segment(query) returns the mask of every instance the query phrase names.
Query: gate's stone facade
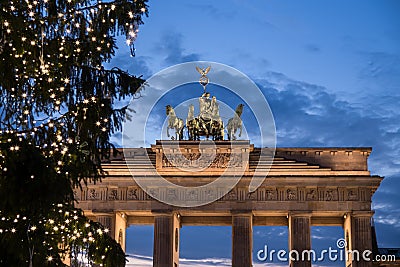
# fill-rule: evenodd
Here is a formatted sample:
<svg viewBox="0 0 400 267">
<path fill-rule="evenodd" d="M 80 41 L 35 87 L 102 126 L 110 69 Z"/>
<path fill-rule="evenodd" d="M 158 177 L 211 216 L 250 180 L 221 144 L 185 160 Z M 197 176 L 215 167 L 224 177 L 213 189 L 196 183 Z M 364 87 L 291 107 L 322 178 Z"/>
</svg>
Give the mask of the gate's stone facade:
<svg viewBox="0 0 400 267">
<path fill-rule="evenodd" d="M 229 141 L 216 141 L 218 161 L 212 162 L 208 169 L 202 172 L 193 172 L 190 176 L 183 174 L 169 161 L 165 159 L 161 140 L 150 148 L 132 148 L 125 151 L 129 157 L 120 156 L 103 165 L 109 175 L 100 183 L 91 184 L 75 192 L 79 207 L 83 209 L 86 215 L 108 227 L 115 238 L 125 249 L 125 235 L 127 226 L 131 224 L 154 224 L 154 245 L 153 266 L 162 267 L 179 266 L 179 230 L 182 225 L 232 225 L 232 266 L 243 267 L 252 266 L 252 225 L 272 225 L 289 226 L 289 249 L 295 249 L 300 252 L 311 248 L 310 227 L 314 225 L 343 226 L 347 245 L 346 249 L 363 251 L 367 249 L 372 250 L 371 227 L 371 198 L 382 180 L 380 176 L 371 176 L 367 166 L 367 160 L 372 148 L 337 147 L 333 148 L 277 148 L 269 173 L 263 183 L 255 192 L 249 193 L 248 188 L 258 161 L 258 172 L 262 172 L 263 162 L 271 161 L 271 155 L 264 155 L 261 149 L 255 148 L 246 141 L 239 141 L 244 146 L 248 148 L 249 160 L 242 163 L 246 164 L 243 177 L 228 194 L 222 195 L 219 188 L 196 195 L 177 193 L 168 188 L 154 188 L 150 195 L 163 194 L 167 197 L 190 201 L 208 194 L 217 194 L 219 200 L 203 206 L 192 208 L 174 207 L 155 200 L 136 184 L 126 164 L 129 160 L 129 166 L 134 168 L 135 175 L 149 175 L 149 170 L 154 169 L 165 178 L 177 184 L 192 186 L 209 183 L 219 175 L 224 165 L 225 158 L 232 152 L 224 150 Z M 184 153 L 195 153 L 199 146 L 199 141 L 179 141 Z M 370 262 L 349 262 L 345 266 L 373 266 Z M 291 262 L 291 266 L 312 266 L 308 260 L 303 262 Z M 145 160 L 148 154 L 150 161 Z"/>
</svg>

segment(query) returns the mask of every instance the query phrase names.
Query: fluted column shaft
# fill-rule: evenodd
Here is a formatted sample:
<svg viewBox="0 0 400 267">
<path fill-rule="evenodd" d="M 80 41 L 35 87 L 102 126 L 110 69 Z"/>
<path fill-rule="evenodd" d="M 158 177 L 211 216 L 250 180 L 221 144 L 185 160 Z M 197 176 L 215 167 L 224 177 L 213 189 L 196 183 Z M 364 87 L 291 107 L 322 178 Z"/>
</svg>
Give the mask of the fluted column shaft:
<svg viewBox="0 0 400 267">
<path fill-rule="evenodd" d="M 308 256 L 305 251 L 311 251 L 311 234 L 310 232 L 311 216 L 307 214 L 290 214 L 289 217 L 289 251 L 291 252 L 295 251 L 299 254 L 294 253 L 290 253 L 292 257 L 296 257 L 298 254 L 298 259 L 294 260 L 290 259 L 290 267 L 311 267 L 311 260 L 308 260 Z M 307 257 L 303 257 L 304 254 Z"/>
<path fill-rule="evenodd" d="M 154 239 L 153 262 L 153 267 L 177 267 L 179 264 L 179 216 L 176 214 L 157 214 L 154 219 Z"/>
<path fill-rule="evenodd" d="M 344 225 L 344 229 L 346 244 L 346 253 L 347 257 L 346 266 L 357 267 L 369 267 L 373 266 L 372 259 L 373 261 L 372 248 L 371 219 L 373 212 L 354 212 L 346 215 Z M 363 253 L 365 258 L 370 258 L 371 261 L 368 261 L 363 258 Z"/>
<path fill-rule="evenodd" d="M 252 213 L 248 213 L 244 214 L 234 214 L 232 217 L 232 267 L 252 267 L 252 247 L 253 243 L 252 234 Z"/>
</svg>

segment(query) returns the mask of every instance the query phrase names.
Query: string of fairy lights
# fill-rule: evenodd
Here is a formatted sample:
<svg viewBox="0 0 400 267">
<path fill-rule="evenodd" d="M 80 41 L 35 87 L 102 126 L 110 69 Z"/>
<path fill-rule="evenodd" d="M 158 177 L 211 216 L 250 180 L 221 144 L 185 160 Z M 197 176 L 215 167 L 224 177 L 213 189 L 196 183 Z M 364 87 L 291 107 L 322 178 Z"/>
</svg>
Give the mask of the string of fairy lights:
<svg viewBox="0 0 400 267">
<path fill-rule="evenodd" d="M 17 137 L 33 136 L 44 128 L 48 131 L 50 127 L 56 133 L 54 142 L 41 144 L 45 154 L 50 155 L 60 151 L 63 155 L 67 153 L 69 145 L 75 143 L 79 146 L 79 139 L 70 137 L 62 134 L 62 130 L 66 125 L 64 118 L 72 116 L 76 118 L 82 113 L 82 119 L 86 120 L 86 113 L 89 106 L 108 96 L 107 88 L 102 88 L 104 92 L 95 91 L 93 95 L 79 95 L 79 88 L 75 89 L 76 94 L 71 97 L 70 92 L 80 82 L 75 79 L 83 72 L 73 64 L 67 64 L 72 67 L 65 72 L 71 72 L 73 77 L 59 75 L 58 70 L 63 68 L 64 63 L 81 58 L 83 54 L 99 54 L 90 57 L 90 62 L 86 62 L 100 77 L 104 76 L 102 63 L 109 60 L 114 52 L 114 40 L 116 32 L 121 31 L 126 33 L 126 42 L 134 53 L 134 42 L 139 31 L 138 27 L 141 22 L 141 16 L 148 12 L 144 1 L 134 1 L 129 10 L 113 1 L 108 2 L 96 1 L 83 1 L 67 0 L 62 7 L 61 3 L 54 11 L 53 1 L 46 0 L 40 1 L 31 1 L 27 0 L 20 2 L 9 1 L 8 7 L 3 7 L 3 11 L 7 14 L 2 22 L 4 35 L 2 39 L 2 49 L 9 53 L 9 57 L 3 59 L 14 58 L 17 63 L 12 70 L 15 82 L 8 87 L 3 86 L 4 106 L 10 103 L 18 103 L 19 107 L 11 109 L 12 114 L 3 114 L 8 109 L 2 108 L 2 119 L 8 117 L 7 121 L 1 120 L 0 134 L 13 134 Z M 111 129 L 109 117 L 99 117 L 94 124 L 103 132 L 107 132 Z M 99 25 L 108 23 L 117 25 L 105 30 L 103 35 L 98 34 Z M 26 28 L 19 28 L 20 24 L 14 25 L 12 20 L 20 17 L 22 13 Z M 44 93 L 48 96 L 48 100 L 41 103 L 35 102 L 37 96 Z M 74 102 L 75 108 L 63 106 L 66 102 Z M 52 47 L 51 51 L 59 50 L 56 54 L 48 53 L 48 47 Z M 18 150 L 18 145 L 12 145 L 9 150 Z M 124 17 L 116 15 L 121 12 L 126 13 Z M 101 86 L 105 87 L 105 81 L 100 81 Z M 46 88 L 48 92 L 43 92 L 42 88 Z M 104 108 L 103 102 L 98 108 Z M 16 141 L 8 137 L 7 141 Z"/>
<path fill-rule="evenodd" d="M 115 18 L 116 5 L 112 3 L 103 3 L 99 0 L 93 7 L 82 6 L 89 2 L 67 0 L 71 5 L 65 7 L 64 13 L 58 12 L 56 22 L 49 26 L 50 14 L 48 0 L 43 1 L 26 1 L 29 16 L 23 21 L 28 25 L 28 29 L 17 29 L 7 18 L 3 22 L 5 35 L 1 46 L 8 46 L 9 56 L 19 60 L 23 64 L 15 64 L 23 68 L 14 68 L 15 81 L 26 85 L 26 91 L 19 95 L 15 87 L 10 87 L 11 98 L 20 101 L 22 115 L 20 119 L 26 122 L 31 112 L 29 108 L 35 93 L 35 84 L 47 83 L 51 84 L 48 92 L 56 111 L 60 110 L 60 105 L 64 96 L 65 87 L 70 87 L 71 81 L 70 77 L 61 77 L 54 71 L 62 66 L 55 66 L 55 60 L 59 65 L 65 60 L 79 58 L 81 53 L 90 53 L 101 52 L 100 59 L 90 64 L 100 71 L 102 67 L 101 63 L 110 59 L 110 55 L 113 49 L 112 45 L 114 36 L 108 33 L 100 36 L 95 32 L 92 17 L 98 17 L 102 13 L 101 23 L 105 23 L 107 17 L 111 23 L 115 23 Z M 127 17 L 130 21 L 123 22 L 128 32 L 126 42 L 134 52 L 133 44 L 137 36 L 139 19 L 146 10 L 144 6 L 137 11 L 127 11 Z M 3 6 L 3 10 L 13 16 L 19 13 L 11 0 L 7 11 Z M 46 53 L 46 46 L 57 44 L 59 53 L 55 54 Z M 80 100 L 85 103 L 95 100 L 96 96 Z M 81 48 L 83 42 L 91 42 L 85 49 Z M 87 34 L 85 38 L 81 37 L 83 31 Z M 31 63 L 40 63 L 39 68 L 35 68 L 37 64 Z M 34 32 L 33 37 L 26 34 Z M 27 81 L 21 82 L 22 78 Z"/>
<path fill-rule="evenodd" d="M 95 250 L 101 250 L 100 258 L 105 259 L 107 253 L 114 249 L 112 246 L 108 245 L 104 248 L 100 243 L 108 238 L 109 229 L 86 219 L 79 210 L 71 210 L 68 205 L 58 204 L 53 207 L 52 213 L 33 224 L 26 224 L 28 217 L 19 214 L 12 217 L 5 217 L 0 213 L 0 234 L 5 235 L 17 235 L 21 228 L 20 225 L 25 225 L 27 229 L 23 228 L 28 239 L 32 239 L 38 231 L 49 237 L 50 242 L 45 240 L 42 241 L 42 245 L 47 246 L 48 253 L 46 259 L 50 262 L 59 257 L 64 258 L 71 250 L 78 249 L 79 253 L 84 253 L 84 248 L 88 245 L 94 245 Z M 54 251 L 54 244 L 53 240 L 57 240 L 57 246 L 63 246 L 62 253 L 58 254 Z M 83 256 L 90 262 L 93 255 L 86 255 Z M 60 244 L 58 240 L 62 240 Z M 62 238 L 55 238 L 59 236 Z M 75 255 L 77 258 L 79 255 Z"/>
</svg>

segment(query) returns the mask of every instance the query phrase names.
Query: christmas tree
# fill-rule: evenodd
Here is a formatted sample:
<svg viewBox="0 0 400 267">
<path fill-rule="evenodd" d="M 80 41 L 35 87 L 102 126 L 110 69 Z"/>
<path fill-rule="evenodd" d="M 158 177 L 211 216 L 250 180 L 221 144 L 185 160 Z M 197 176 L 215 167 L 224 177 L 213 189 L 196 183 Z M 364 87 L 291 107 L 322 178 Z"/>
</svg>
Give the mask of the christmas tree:
<svg viewBox="0 0 400 267">
<path fill-rule="evenodd" d="M 34 265 L 41 266 L 49 265 L 60 266 L 63 256 L 74 256 L 73 251 L 82 251 L 89 264 L 94 262 L 104 264 L 114 262 L 112 266 L 124 266 L 123 252 L 117 244 L 103 232 L 108 230 L 86 219 L 80 211 L 73 208 L 73 188 L 84 183 L 98 181 L 105 174 L 100 163 L 115 152 L 109 138 L 116 131 L 120 130 L 127 107 L 115 105 L 122 99 L 128 98 L 137 93 L 144 81 L 116 67 L 107 69 L 103 66 L 114 56 L 118 35 L 126 36 L 126 42 L 134 56 L 134 43 L 142 17 L 148 14 L 146 0 L 85 1 L 69 0 L 40 0 L 8 1 L 0 0 L 0 266 Z"/>
</svg>

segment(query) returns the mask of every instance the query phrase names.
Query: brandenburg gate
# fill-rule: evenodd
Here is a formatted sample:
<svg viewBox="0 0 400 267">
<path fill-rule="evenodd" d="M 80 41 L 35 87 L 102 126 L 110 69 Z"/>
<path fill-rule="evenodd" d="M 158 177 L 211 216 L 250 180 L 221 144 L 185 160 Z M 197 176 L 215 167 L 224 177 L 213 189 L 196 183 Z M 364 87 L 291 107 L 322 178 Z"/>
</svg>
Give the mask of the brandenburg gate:
<svg viewBox="0 0 400 267">
<path fill-rule="evenodd" d="M 311 226 L 343 226 L 346 251 L 372 251 L 371 218 L 373 214 L 371 207 L 371 199 L 383 178 L 370 175 L 367 160 L 372 148 L 364 147 L 281 147 L 270 149 L 256 147 L 247 140 L 237 140 L 235 132 L 242 127 L 241 117 L 243 104 L 237 106 L 234 117 L 230 119 L 225 127 L 219 113 L 219 104 L 206 90 L 210 68 L 202 69 L 195 67 L 201 75 L 200 82 L 205 91 L 199 99 L 200 112 L 198 117 L 194 117 L 194 106 L 190 104 L 186 124 L 189 140 L 183 140 L 184 121 L 178 118 L 171 106 L 167 105 L 168 129 L 175 129 L 176 136 L 169 140 L 158 140 L 148 148 L 124 148 L 119 155 L 102 164 L 108 173 L 101 183 L 91 184 L 75 190 L 75 197 L 86 216 L 110 229 L 110 233 L 125 250 L 127 226 L 135 224 L 154 224 L 153 267 L 179 267 L 180 228 L 189 225 L 227 225 L 232 227 L 232 267 L 251 267 L 253 259 L 253 226 L 287 226 L 289 231 L 288 251 L 296 250 L 300 253 L 311 249 Z M 350 257 L 345 266 L 373 266 L 371 261 L 352 261 Z M 290 266 L 311 266 L 311 260 L 290 261 Z M 228 140 L 224 140 L 225 128 L 228 132 Z"/>
<path fill-rule="evenodd" d="M 182 226 L 191 225 L 232 225 L 232 266 L 243 267 L 252 266 L 252 229 L 254 225 L 269 226 L 288 226 L 289 232 L 288 250 L 302 251 L 311 249 L 310 226 L 343 226 L 348 250 L 372 250 L 371 229 L 371 199 L 383 177 L 369 175 L 367 161 L 371 148 L 336 147 L 322 148 L 277 148 L 267 176 L 261 185 L 253 192 L 249 192 L 248 188 L 256 167 L 262 171 L 263 165 L 270 164 L 271 155 L 263 154 L 262 149 L 254 147 L 247 140 L 240 141 L 215 141 L 217 153 L 214 160 L 207 169 L 199 173 L 193 172 L 191 176 L 186 173 L 182 174 L 164 155 L 168 143 L 178 143 L 182 154 L 189 158 L 199 150 L 199 141 L 158 141 L 151 148 L 132 148 L 124 152 L 128 157 L 121 155 L 104 164 L 108 175 L 100 184 L 91 184 L 76 192 L 79 205 L 88 217 L 111 229 L 111 233 L 124 249 L 126 229 L 131 224 L 154 224 L 154 243 L 153 266 L 162 267 L 172 267 L 179 266 L 179 231 Z M 168 188 L 154 188 L 146 193 L 134 180 L 127 166 L 134 169 L 135 174 L 152 179 L 148 170 L 155 168 L 160 175 L 177 184 L 192 186 L 209 183 L 219 175 L 229 157 L 241 157 L 240 153 L 248 153 L 248 161 L 243 161 L 245 169 L 242 178 L 227 194 L 222 195 L 223 188 L 218 188 L 200 193 L 188 190 L 185 194 Z M 177 207 L 162 203 L 154 198 L 162 194 L 168 199 L 178 199 L 189 202 L 198 200 L 212 194 L 218 195 L 218 200 L 200 207 Z M 372 262 L 355 261 L 346 263 L 346 266 L 371 266 Z M 310 261 L 291 262 L 292 266 L 311 266 Z M 228 152 L 230 146 L 236 148 Z"/>
</svg>

